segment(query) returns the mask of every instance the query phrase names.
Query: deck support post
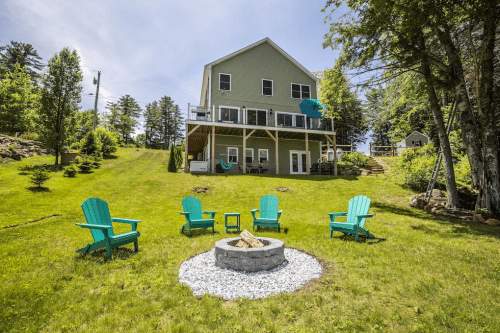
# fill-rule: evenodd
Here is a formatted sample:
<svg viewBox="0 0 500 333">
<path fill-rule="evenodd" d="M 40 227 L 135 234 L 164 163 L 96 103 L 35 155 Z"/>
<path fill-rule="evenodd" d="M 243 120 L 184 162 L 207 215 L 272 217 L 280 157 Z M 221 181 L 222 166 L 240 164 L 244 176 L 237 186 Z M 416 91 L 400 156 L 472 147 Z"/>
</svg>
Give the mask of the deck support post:
<svg viewBox="0 0 500 333">
<path fill-rule="evenodd" d="M 306 153 L 306 171 L 307 175 L 310 175 L 310 164 L 309 147 L 308 134 L 306 131 L 305 135 L 305 139 Z"/>
<path fill-rule="evenodd" d="M 211 172 L 214 173 L 215 173 L 215 126 L 212 126 L 212 130 L 211 151 Z"/>
<path fill-rule="evenodd" d="M 279 162 L 278 145 L 278 132 L 276 129 L 275 134 L 275 151 L 276 169 L 276 175 L 280 174 L 279 173 Z"/>
<path fill-rule="evenodd" d="M 187 173 L 188 171 L 188 146 L 189 138 L 188 125 L 186 122 L 185 127 L 186 138 L 185 145 L 185 156 L 184 160 L 185 160 L 184 172 Z"/>
<path fill-rule="evenodd" d="M 243 170 L 243 174 L 246 174 L 246 128 L 243 128 L 243 159 L 242 164 Z"/>
</svg>

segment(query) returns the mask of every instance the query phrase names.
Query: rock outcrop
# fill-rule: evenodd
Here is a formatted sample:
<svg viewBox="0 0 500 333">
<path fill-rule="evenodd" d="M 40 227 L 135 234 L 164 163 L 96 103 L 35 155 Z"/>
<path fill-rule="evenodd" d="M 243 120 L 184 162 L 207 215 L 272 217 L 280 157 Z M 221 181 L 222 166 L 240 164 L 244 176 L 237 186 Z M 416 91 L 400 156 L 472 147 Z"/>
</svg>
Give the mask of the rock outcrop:
<svg viewBox="0 0 500 333">
<path fill-rule="evenodd" d="M 25 140 L 11 137 L 6 135 L 0 134 L 0 162 L 3 162 L 5 159 L 10 158 L 18 161 L 24 158 L 30 157 L 36 155 L 47 155 L 48 151 L 44 149 L 41 143 L 37 141 Z"/>
</svg>

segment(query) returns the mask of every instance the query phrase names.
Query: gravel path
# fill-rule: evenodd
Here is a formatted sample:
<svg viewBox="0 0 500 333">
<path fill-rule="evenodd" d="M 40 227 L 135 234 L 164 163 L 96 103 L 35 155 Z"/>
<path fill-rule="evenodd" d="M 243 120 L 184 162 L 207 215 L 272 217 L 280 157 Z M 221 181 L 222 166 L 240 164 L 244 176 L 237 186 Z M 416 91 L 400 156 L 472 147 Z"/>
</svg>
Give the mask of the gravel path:
<svg viewBox="0 0 500 333">
<path fill-rule="evenodd" d="M 226 299 L 247 298 L 251 299 L 264 298 L 274 294 L 285 292 L 291 292 L 299 288 L 312 279 L 321 277 L 322 267 L 316 259 L 304 253 L 294 249 L 285 248 L 284 253 L 288 262 L 286 262 L 270 271 L 264 271 L 251 273 L 247 273 L 224 269 L 219 268 L 215 266 L 215 260 L 214 249 L 196 256 L 182 263 L 179 272 L 179 282 L 186 284 L 192 289 L 194 295 L 202 295 L 206 293 L 216 296 L 220 296 Z"/>
</svg>

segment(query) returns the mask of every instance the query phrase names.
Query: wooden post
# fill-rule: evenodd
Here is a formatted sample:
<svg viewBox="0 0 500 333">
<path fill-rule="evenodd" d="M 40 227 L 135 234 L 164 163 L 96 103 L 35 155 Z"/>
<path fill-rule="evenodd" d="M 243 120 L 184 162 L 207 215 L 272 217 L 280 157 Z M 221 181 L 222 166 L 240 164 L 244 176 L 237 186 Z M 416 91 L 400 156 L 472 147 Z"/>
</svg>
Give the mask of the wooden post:
<svg viewBox="0 0 500 333">
<path fill-rule="evenodd" d="M 185 161 L 184 172 L 187 173 L 188 171 L 188 146 L 189 138 L 188 125 L 186 122 L 186 129 L 185 134 L 186 132 L 185 149 Z"/>
<path fill-rule="evenodd" d="M 215 173 L 215 126 L 212 126 L 212 135 L 211 146 L 212 144 L 211 153 L 211 169 L 212 173 Z"/>
<path fill-rule="evenodd" d="M 306 171 L 307 175 L 310 175 L 310 166 L 309 149 L 308 134 L 306 131 L 305 136 L 306 154 Z"/>
<path fill-rule="evenodd" d="M 333 136 L 333 141 L 334 159 L 334 176 L 337 176 L 337 152 L 336 139 L 336 135 Z"/>
<path fill-rule="evenodd" d="M 372 156 L 372 145 L 373 144 L 369 143 L 369 156 Z"/>
<path fill-rule="evenodd" d="M 243 173 L 246 174 L 246 128 L 243 128 L 243 162 L 242 160 Z"/>
<path fill-rule="evenodd" d="M 279 161 L 278 144 L 278 132 L 276 129 L 275 134 L 275 151 L 276 157 L 275 155 L 276 165 L 276 173 L 278 176 L 279 172 Z"/>
<path fill-rule="evenodd" d="M 392 155 L 394 158 L 395 154 L 395 147 L 396 146 L 392 145 Z"/>
<path fill-rule="evenodd" d="M 351 149 L 350 150 L 352 154 L 353 151 L 353 144 L 351 142 Z"/>
</svg>

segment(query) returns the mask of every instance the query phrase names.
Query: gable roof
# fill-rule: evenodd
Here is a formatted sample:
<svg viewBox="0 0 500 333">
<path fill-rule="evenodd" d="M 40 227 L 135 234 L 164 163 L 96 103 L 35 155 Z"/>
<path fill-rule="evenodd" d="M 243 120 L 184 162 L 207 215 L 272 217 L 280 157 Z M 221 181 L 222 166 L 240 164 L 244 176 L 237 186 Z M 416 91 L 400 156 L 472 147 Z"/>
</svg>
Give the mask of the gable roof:
<svg viewBox="0 0 500 333">
<path fill-rule="evenodd" d="M 223 57 L 208 64 L 204 68 L 203 79 L 201 96 L 200 101 L 200 105 L 204 105 L 203 101 L 207 94 L 208 84 L 208 78 L 210 74 L 212 66 L 214 66 L 232 58 L 237 56 L 266 42 L 273 47 L 280 53 L 294 64 L 300 69 L 307 75 L 317 82 L 318 78 L 314 74 L 309 71 L 286 52 L 271 40 L 271 39 L 267 37 L 250 45 Z"/>
<path fill-rule="evenodd" d="M 405 136 L 405 140 L 410 136 L 416 133 L 426 137 L 426 138 L 430 139 L 428 136 L 420 132 L 416 131 L 413 132 L 406 137 Z"/>
</svg>

